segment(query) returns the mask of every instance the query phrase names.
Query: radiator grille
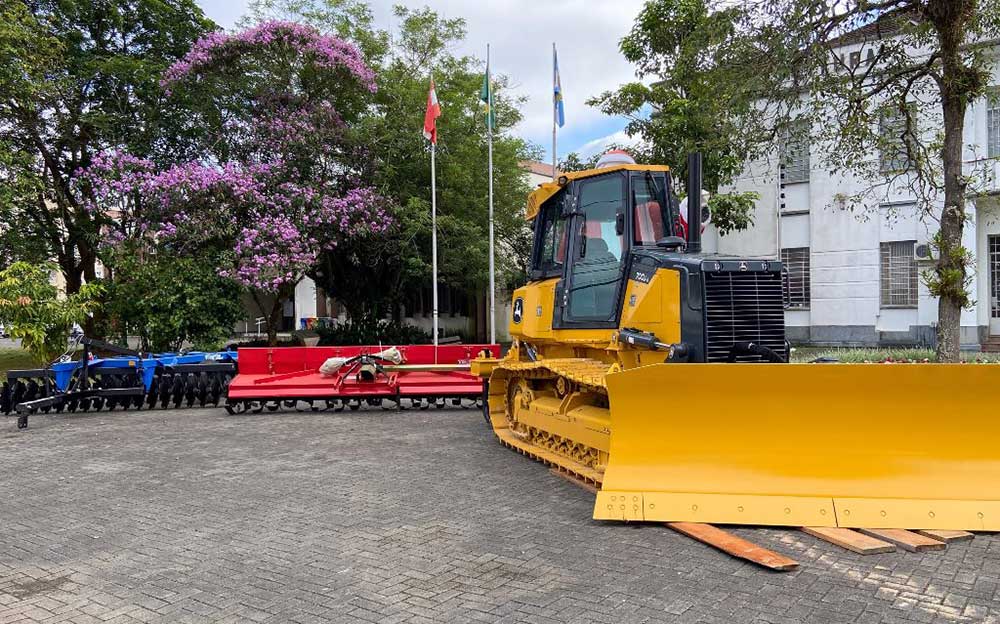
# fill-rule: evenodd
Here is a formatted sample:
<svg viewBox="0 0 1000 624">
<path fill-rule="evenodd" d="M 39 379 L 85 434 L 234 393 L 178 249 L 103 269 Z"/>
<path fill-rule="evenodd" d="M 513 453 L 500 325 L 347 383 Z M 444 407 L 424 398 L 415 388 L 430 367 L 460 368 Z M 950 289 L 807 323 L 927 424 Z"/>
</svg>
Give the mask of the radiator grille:
<svg viewBox="0 0 1000 624">
<path fill-rule="evenodd" d="M 732 345 L 741 342 L 753 342 L 771 349 L 787 359 L 785 340 L 783 294 L 781 274 L 777 272 L 747 272 L 726 271 L 722 272 L 705 272 L 705 319 L 706 361 L 713 362 L 727 361 Z M 763 361 L 759 356 L 740 356 L 736 361 L 745 362 Z"/>
</svg>

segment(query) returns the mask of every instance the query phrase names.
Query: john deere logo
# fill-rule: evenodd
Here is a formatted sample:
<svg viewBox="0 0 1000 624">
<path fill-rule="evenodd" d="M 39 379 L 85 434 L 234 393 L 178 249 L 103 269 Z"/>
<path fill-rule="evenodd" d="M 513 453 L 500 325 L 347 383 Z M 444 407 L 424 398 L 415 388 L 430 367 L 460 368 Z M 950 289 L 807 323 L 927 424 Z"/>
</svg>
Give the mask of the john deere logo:
<svg viewBox="0 0 1000 624">
<path fill-rule="evenodd" d="M 520 324 L 522 320 L 523 314 L 523 299 L 519 297 L 515 300 L 513 304 L 512 315 L 513 322 L 516 324 Z"/>
</svg>

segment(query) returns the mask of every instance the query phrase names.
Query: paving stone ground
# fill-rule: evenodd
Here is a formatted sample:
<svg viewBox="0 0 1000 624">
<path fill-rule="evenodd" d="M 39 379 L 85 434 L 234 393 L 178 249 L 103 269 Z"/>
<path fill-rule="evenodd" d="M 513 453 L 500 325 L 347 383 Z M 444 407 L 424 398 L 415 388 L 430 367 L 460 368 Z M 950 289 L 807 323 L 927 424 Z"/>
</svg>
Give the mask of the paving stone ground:
<svg viewBox="0 0 1000 624">
<path fill-rule="evenodd" d="M 333 413 L 267 413 L 232 417 L 219 409 L 33 417 L 29 429 L 18 433 L 12 419 L 0 421 L 0 622 L 300 622 L 608 622 L 746 623 L 839 622 L 1000 622 L 1000 536 L 983 535 L 938 553 L 899 553 L 861 557 L 792 530 L 734 529 L 736 533 L 796 558 L 803 565 L 797 573 L 771 573 L 731 558 L 662 527 L 596 523 L 590 519 L 592 495 L 550 474 L 544 467 L 495 444 L 478 413 L 471 410 Z"/>
</svg>

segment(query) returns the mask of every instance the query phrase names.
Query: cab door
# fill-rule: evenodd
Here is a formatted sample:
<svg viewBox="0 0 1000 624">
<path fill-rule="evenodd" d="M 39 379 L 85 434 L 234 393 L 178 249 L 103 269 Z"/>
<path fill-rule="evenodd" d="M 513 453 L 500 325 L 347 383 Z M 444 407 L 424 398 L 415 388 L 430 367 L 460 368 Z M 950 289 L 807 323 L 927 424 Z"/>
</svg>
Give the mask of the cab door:
<svg viewBox="0 0 1000 624">
<path fill-rule="evenodd" d="M 569 254 L 563 280 L 558 289 L 560 308 L 556 315 L 558 326 L 564 328 L 596 328 L 617 327 L 621 307 L 620 302 L 629 249 L 627 204 L 627 178 L 619 171 L 579 181 L 575 192 L 570 224 Z"/>
</svg>

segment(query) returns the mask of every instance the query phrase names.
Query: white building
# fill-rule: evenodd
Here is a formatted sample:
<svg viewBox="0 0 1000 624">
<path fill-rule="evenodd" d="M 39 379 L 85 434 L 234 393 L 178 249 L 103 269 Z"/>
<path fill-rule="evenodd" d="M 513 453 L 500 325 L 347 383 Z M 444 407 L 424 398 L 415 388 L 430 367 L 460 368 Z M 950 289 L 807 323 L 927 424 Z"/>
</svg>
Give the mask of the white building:
<svg viewBox="0 0 1000 624">
<path fill-rule="evenodd" d="M 788 269 L 792 307 L 786 313 L 787 335 L 792 342 L 845 345 L 930 345 L 934 344 L 938 300 L 930 295 L 919 274 L 934 266 L 929 241 L 937 230 L 936 223 L 919 215 L 913 190 L 903 185 L 893 188 L 860 215 L 838 208 L 838 195 L 861 191 L 861 182 L 822 170 L 816 146 L 792 141 L 768 159 L 752 164 L 733 185 L 736 190 L 760 193 L 751 230 L 722 237 L 711 227 L 706 230 L 704 244 L 706 251 L 757 257 L 781 257 Z M 964 245 L 974 256 L 973 308 L 962 313 L 961 340 L 964 348 L 1000 346 L 1000 120 L 1000 86 L 994 94 L 973 103 L 967 114 L 965 128 L 965 171 L 979 175 L 981 188 L 967 196 L 970 221 L 966 223 Z M 842 51 L 849 62 L 862 62 L 862 51 L 872 42 L 861 37 L 846 41 Z M 1000 64 L 994 65 L 993 84 L 1000 85 Z M 779 162 L 784 163 L 784 179 L 779 181 Z"/>
</svg>

